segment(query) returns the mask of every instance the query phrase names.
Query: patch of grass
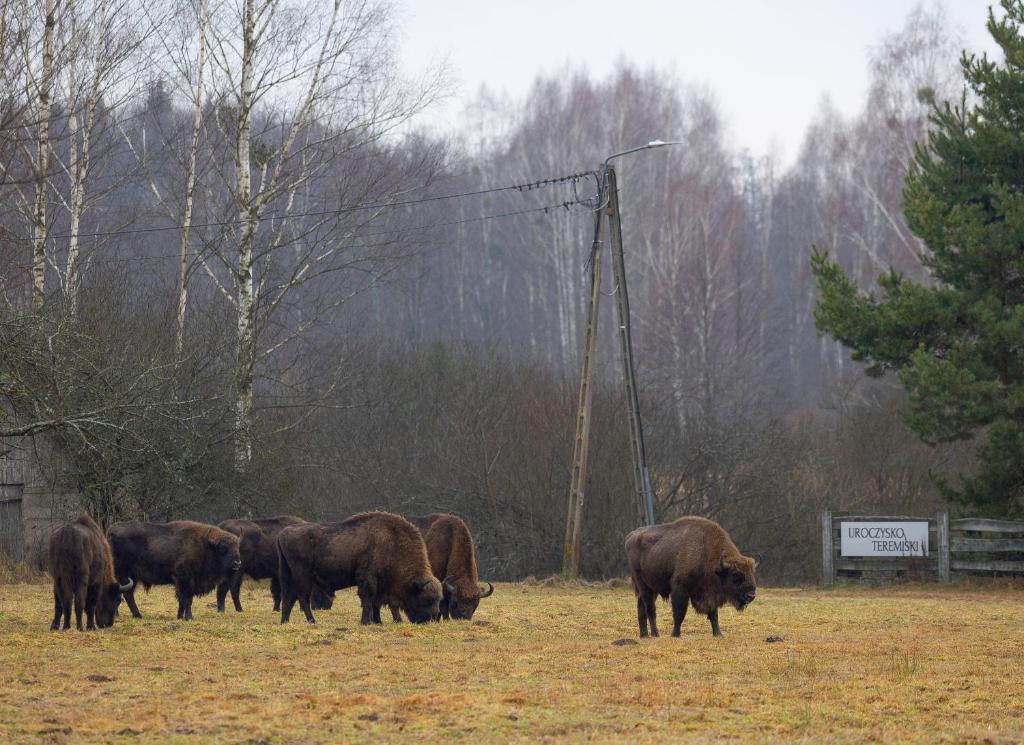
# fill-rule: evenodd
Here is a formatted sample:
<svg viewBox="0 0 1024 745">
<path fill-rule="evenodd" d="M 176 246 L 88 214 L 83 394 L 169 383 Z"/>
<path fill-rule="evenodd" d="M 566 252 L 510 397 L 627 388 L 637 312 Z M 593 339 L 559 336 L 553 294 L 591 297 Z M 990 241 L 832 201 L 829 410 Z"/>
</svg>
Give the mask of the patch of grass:
<svg viewBox="0 0 1024 745">
<path fill-rule="evenodd" d="M 16 562 L 0 551 L 0 585 L 19 584 L 41 584 L 50 582 L 49 576 L 41 570 L 35 568 L 24 562 Z"/>
<path fill-rule="evenodd" d="M 362 627 L 354 591 L 340 593 L 334 610 L 320 613 L 315 628 L 295 617 L 288 626 L 279 626 L 265 585 L 245 584 L 242 613 L 216 614 L 211 596 L 195 601 L 193 623 L 176 622 L 173 591 L 163 586 L 137 595 L 144 619 L 121 618 L 114 628 L 92 633 L 48 631 L 53 598 L 47 585 L 0 585 L 0 742 L 362 743 L 403 740 L 484 742 L 497 741 L 621 742 L 852 743 L 1017 742 L 1024 738 L 1024 705 L 1019 668 L 1024 608 L 1016 591 L 917 585 L 889 589 L 759 590 L 757 601 L 742 614 L 722 609 L 723 638 L 713 639 L 707 619 L 690 611 L 679 640 L 665 636 L 624 645 L 615 641 L 637 639 L 634 598 L 628 589 L 552 583 L 498 586 L 472 622 Z M 659 603 L 660 629 L 670 631 L 670 607 Z"/>
</svg>

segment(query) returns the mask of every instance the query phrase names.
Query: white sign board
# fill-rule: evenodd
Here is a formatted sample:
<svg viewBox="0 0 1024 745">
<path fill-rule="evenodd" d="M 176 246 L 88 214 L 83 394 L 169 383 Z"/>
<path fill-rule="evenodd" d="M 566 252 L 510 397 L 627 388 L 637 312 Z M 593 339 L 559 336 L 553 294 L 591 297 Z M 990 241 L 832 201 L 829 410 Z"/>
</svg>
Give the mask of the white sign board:
<svg viewBox="0 0 1024 745">
<path fill-rule="evenodd" d="M 841 521 L 841 555 L 845 557 L 893 557 L 928 556 L 928 521 L 914 522 L 907 521 L 849 522 Z"/>
</svg>

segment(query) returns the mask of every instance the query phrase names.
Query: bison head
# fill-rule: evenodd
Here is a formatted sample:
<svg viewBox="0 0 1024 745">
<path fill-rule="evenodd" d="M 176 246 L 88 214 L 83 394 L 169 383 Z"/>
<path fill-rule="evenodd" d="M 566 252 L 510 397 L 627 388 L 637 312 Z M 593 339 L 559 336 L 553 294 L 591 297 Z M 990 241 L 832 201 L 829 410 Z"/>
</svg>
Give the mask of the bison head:
<svg viewBox="0 0 1024 745">
<path fill-rule="evenodd" d="M 753 559 L 738 554 L 728 557 L 723 549 L 716 572 L 720 580 L 723 593 L 727 599 L 737 610 L 741 611 L 755 599 L 756 593 L 755 570 L 756 564 Z"/>
<path fill-rule="evenodd" d="M 99 628 L 106 628 L 112 626 L 117 616 L 123 593 L 129 591 L 134 585 L 134 581 L 130 579 L 124 586 L 115 581 L 104 586 L 100 590 L 96 605 L 95 622 Z"/>
<path fill-rule="evenodd" d="M 460 591 L 459 587 L 447 577 L 441 584 L 448 603 L 448 610 L 451 618 L 459 620 L 470 620 L 474 614 L 481 599 L 490 596 L 494 589 L 492 583 L 487 583 L 489 589 L 485 590 L 481 587 L 474 585 L 470 587 L 468 592 Z"/>
<path fill-rule="evenodd" d="M 401 605 L 410 621 L 416 623 L 423 623 L 438 619 L 440 615 L 440 604 L 442 597 L 442 585 L 436 578 L 431 575 L 421 579 L 412 581 L 405 590 L 402 596 Z"/>
<path fill-rule="evenodd" d="M 211 535 L 209 540 L 218 564 L 223 574 L 228 575 L 241 569 L 242 564 L 240 554 L 240 542 L 237 536 L 219 530 L 216 535 Z"/>
</svg>

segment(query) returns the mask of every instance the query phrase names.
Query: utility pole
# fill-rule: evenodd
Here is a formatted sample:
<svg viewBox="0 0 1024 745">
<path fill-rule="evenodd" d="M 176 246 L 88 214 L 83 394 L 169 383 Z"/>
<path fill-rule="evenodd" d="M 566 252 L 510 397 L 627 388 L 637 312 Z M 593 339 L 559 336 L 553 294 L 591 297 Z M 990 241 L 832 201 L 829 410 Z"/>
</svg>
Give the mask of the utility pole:
<svg viewBox="0 0 1024 745">
<path fill-rule="evenodd" d="M 577 412 L 572 472 L 563 556 L 563 578 L 575 579 L 579 573 L 582 519 L 586 488 L 586 470 L 591 420 L 593 363 L 596 352 L 600 298 L 602 239 L 602 229 L 605 209 L 604 200 L 604 168 L 598 174 L 598 207 L 595 213 L 594 233 L 589 260 L 590 266 L 590 290 Z"/>
<path fill-rule="evenodd" d="M 608 165 L 606 175 L 606 183 L 610 229 L 612 268 L 615 284 L 615 292 L 619 339 L 629 421 L 629 433 L 633 459 L 635 493 L 640 525 L 653 525 L 655 520 L 653 496 L 647 464 L 633 353 L 629 303 L 623 249 L 622 234 L 616 175 L 614 169 Z"/>
<path fill-rule="evenodd" d="M 602 229 L 605 214 L 609 221 L 618 328 L 625 384 L 634 475 L 635 496 L 639 525 L 650 525 L 655 522 L 653 495 L 647 464 L 633 354 L 629 305 L 622 239 L 621 220 L 615 171 L 608 163 L 612 159 L 632 152 L 681 143 L 653 141 L 648 144 L 609 156 L 596 173 L 598 185 L 594 232 L 590 258 L 590 288 L 575 433 L 572 474 L 568 504 L 562 574 L 565 579 L 576 579 L 579 574 L 583 511 L 586 494 L 587 461 L 591 421 L 593 373 L 597 344 L 601 273 Z"/>
</svg>

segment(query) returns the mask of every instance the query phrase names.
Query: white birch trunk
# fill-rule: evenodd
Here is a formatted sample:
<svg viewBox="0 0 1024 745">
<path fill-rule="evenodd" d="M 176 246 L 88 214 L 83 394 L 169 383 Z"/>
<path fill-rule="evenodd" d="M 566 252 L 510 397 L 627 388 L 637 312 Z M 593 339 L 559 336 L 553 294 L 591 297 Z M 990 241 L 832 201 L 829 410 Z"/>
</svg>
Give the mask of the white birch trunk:
<svg viewBox="0 0 1024 745">
<path fill-rule="evenodd" d="M 203 124 L 202 102 L 204 89 L 204 76 L 207 36 L 207 16 L 205 0 L 201 0 L 199 4 L 198 54 L 195 93 L 193 103 L 193 129 L 186 169 L 185 202 L 182 223 L 179 263 L 179 292 L 176 311 L 176 333 L 175 344 L 176 360 L 183 357 L 184 333 L 188 295 L 190 248 L 190 232 L 193 210 L 198 150 Z"/>
<path fill-rule="evenodd" d="M 236 426 L 236 465 L 241 469 L 247 467 L 252 458 L 252 420 L 254 409 L 253 374 L 255 359 L 255 290 L 253 272 L 253 256 L 257 225 L 251 189 L 251 111 L 256 35 L 256 24 L 253 0 L 244 0 L 242 69 L 238 98 L 238 135 L 236 151 L 236 186 L 241 232 L 238 249 L 237 291 Z"/>
<path fill-rule="evenodd" d="M 81 220 L 86 207 L 85 201 L 87 182 L 91 160 L 91 143 L 94 130 L 102 80 L 104 76 L 103 43 L 108 27 L 108 1 L 102 0 L 96 10 L 96 17 L 91 22 L 90 41 L 93 45 L 92 74 L 85 100 L 84 121 L 79 142 L 78 117 L 73 109 L 69 119 L 69 135 L 71 148 L 72 182 L 70 208 L 68 254 L 65 274 L 67 299 L 72 317 L 77 317 L 80 285 L 80 246 L 79 235 Z M 76 87 L 74 68 L 72 64 L 71 90 L 73 106 Z M 73 38 L 77 37 L 77 18 L 72 14 Z"/>
<path fill-rule="evenodd" d="M 49 157 L 50 153 L 49 134 L 53 61 L 53 45 L 56 22 L 54 0 L 45 0 L 45 20 L 42 44 L 42 66 L 37 95 L 37 141 L 32 272 L 33 277 L 32 298 L 33 313 L 41 313 L 45 300 L 46 246 L 46 194 L 48 186 Z"/>
</svg>

